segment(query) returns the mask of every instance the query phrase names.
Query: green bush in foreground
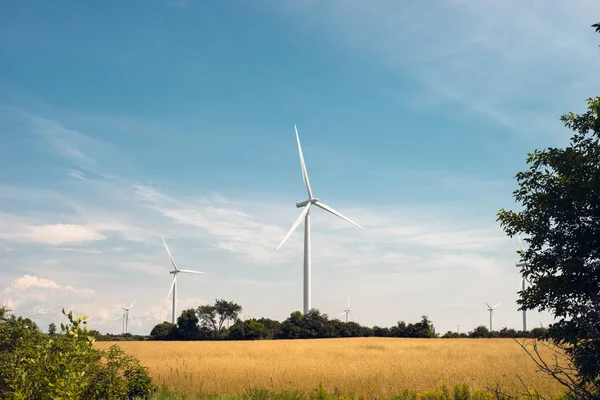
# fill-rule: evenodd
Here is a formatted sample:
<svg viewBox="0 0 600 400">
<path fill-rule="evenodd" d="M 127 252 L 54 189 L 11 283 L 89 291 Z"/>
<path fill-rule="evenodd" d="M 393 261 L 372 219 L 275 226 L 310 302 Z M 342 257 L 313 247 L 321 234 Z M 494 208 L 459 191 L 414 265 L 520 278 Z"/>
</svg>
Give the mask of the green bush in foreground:
<svg viewBox="0 0 600 400">
<path fill-rule="evenodd" d="M 126 354 L 114 344 L 107 352 L 93 348 L 94 339 L 90 336 L 86 323 L 87 315 L 73 316 L 72 312 L 63 313 L 70 321 L 66 324 L 61 324 L 61 334 L 47 335 L 41 332 L 35 323 L 26 318 L 8 316 L 4 308 L 0 317 L 0 399 L 121 399 L 148 398 L 154 390 L 146 368 L 140 365 L 138 360 Z"/>
</svg>

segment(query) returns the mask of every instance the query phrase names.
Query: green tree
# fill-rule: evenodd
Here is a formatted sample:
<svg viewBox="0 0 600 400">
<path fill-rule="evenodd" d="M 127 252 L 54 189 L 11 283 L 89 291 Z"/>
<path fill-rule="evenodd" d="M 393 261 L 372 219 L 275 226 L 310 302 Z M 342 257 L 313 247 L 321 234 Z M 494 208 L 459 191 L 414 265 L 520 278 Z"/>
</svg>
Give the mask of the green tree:
<svg viewBox="0 0 600 400">
<path fill-rule="evenodd" d="M 249 340 L 257 340 L 264 339 L 268 337 L 269 333 L 264 325 L 256 320 L 250 319 L 243 322 L 244 330 L 244 339 Z"/>
<path fill-rule="evenodd" d="M 490 336 L 490 332 L 488 328 L 482 325 L 477 327 L 471 332 L 469 332 L 468 336 L 472 338 L 486 338 Z"/>
<path fill-rule="evenodd" d="M 85 315 L 76 316 L 62 312 L 69 321 L 65 324 L 61 324 L 61 335 L 44 335 L 30 319 L 5 315 L 0 321 L 0 398 L 23 399 L 103 399 L 126 398 L 148 398 L 153 390 L 152 384 L 146 368 L 141 366 L 138 361 L 122 352 L 117 346 L 112 346 L 107 352 L 94 348 L 94 339 L 90 337 Z"/>
<path fill-rule="evenodd" d="M 236 303 L 225 300 L 216 300 L 214 305 L 204 305 L 197 307 L 196 314 L 199 320 L 201 326 L 205 327 L 213 331 L 213 334 L 215 338 L 222 333 L 225 321 L 230 320 L 236 321 L 239 315 L 242 311 L 242 307 Z"/>
<path fill-rule="evenodd" d="M 451 331 L 447 331 L 442 337 L 443 338 L 459 338 L 459 334 L 456 332 Z"/>
<path fill-rule="evenodd" d="M 150 334 L 151 339 L 156 340 L 171 340 L 175 338 L 175 331 L 177 326 L 176 325 L 166 321 L 156 325 L 152 330 Z"/>
<path fill-rule="evenodd" d="M 50 323 L 49 325 L 48 332 L 51 336 L 52 335 L 56 334 L 57 328 L 55 323 Z"/>
<path fill-rule="evenodd" d="M 373 329 L 373 335 L 376 337 L 387 337 L 391 336 L 390 328 L 384 327 L 374 326 Z"/>
<path fill-rule="evenodd" d="M 268 334 L 268 338 L 271 339 L 277 338 L 280 335 L 281 331 L 281 324 L 279 321 L 270 319 L 268 318 L 259 318 L 257 321 L 264 325 L 267 330 Z"/>
<path fill-rule="evenodd" d="M 571 112 L 560 117 L 565 126 L 575 132 L 566 148 L 549 148 L 541 151 L 536 150 L 527 157 L 529 169 L 516 175 L 519 188 L 512 194 L 523 210 L 517 212 L 501 209 L 497 216 L 504 231 L 511 237 L 516 234 L 525 234 L 528 250 L 519 253 L 523 262 L 522 273 L 531 284 L 521 293 L 518 302 L 520 309 L 548 311 L 555 317 L 556 322 L 549 327 L 547 337 L 564 351 L 572 362 L 576 378 L 571 383 L 570 370 L 562 369 L 560 374 L 554 373 L 555 378 L 572 390 L 577 398 L 593 398 L 600 395 L 600 142 L 600 97 L 588 99 L 587 112 L 578 115 Z"/>
<path fill-rule="evenodd" d="M 295 339 L 302 338 L 308 336 L 308 334 L 304 333 L 303 323 L 304 315 L 299 311 L 294 311 L 288 318 L 282 322 L 281 327 L 281 331 L 280 338 L 287 339 Z"/>
<path fill-rule="evenodd" d="M 196 340 L 200 339 L 200 329 L 198 324 L 199 320 L 196 314 L 196 310 L 192 309 L 187 309 L 182 312 L 177 321 L 176 338 L 180 340 Z"/>
<path fill-rule="evenodd" d="M 429 316 L 423 315 L 421 321 L 414 324 L 412 324 L 412 330 L 410 331 L 411 337 L 420 338 L 433 338 L 437 337 L 431 320 L 428 319 Z"/>
</svg>

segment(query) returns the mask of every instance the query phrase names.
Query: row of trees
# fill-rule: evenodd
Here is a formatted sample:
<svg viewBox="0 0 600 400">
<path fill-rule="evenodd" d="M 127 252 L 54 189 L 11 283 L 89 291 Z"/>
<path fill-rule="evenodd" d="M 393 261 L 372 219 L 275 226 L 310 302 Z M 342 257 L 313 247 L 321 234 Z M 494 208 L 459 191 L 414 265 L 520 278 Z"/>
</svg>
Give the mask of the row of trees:
<svg viewBox="0 0 600 400">
<path fill-rule="evenodd" d="M 354 322 L 344 322 L 337 319 L 330 319 L 327 314 L 322 314 L 318 309 L 313 309 L 305 315 L 298 311 L 291 313 L 289 317 L 282 322 L 266 318 L 240 320 L 242 307 L 236 303 L 217 299 L 214 305 L 204 305 L 197 308 L 184 310 L 179 317 L 176 324 L 163 322 L 155 326 L 150 333 L 150 339 L 155 340 L 243 340 L 288 339 L 337 338 L 356 337 L 434 338 L 441 337 L 435 331 L 432 321 L 426 316 L 422 316 L 421 320 L 415 323 L 400 321 L 392 327 L 366 327 Z M 542 337 L 546 331 L 543 327 L 524 332 L 505 328 L 500 331 L 491 332 L 483 325 L 471 332 L 460 334 L 448 331 L 442 338 L 534 338 Z M 236 321 L 227 328 L 227 321 Z M 112 340 L 108 336 L 105 340 Z"/>
<path fill-rule="evenodd" d="M 518 331 L 514 329 L 505 327 L 499 331 L 490 331 L 486 326 L 480 325 L 472 331 L 465 333 L 459 333 L 451 331 L 446 332 L 441 338 L 528 338 L 541 339 L 545 338 L 548 332 L 548 329 L 543 327 L 536 327 L 529 331 Z"/>
</svg>

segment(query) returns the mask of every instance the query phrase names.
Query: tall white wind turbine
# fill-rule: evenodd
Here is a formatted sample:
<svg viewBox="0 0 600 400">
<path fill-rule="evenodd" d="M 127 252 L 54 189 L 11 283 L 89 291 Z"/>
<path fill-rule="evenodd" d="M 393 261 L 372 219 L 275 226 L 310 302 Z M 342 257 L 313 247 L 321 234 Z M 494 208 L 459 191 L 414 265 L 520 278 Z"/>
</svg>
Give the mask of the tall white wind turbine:
<svg viewBox="0 0 600 400">
<path fill-rule="evenodd" d="M 345 314 L 345 322 L 348 323 L 349 321 L 349 315 L 351 315 L 354 320 L 354 321 L 358 323 L 358 321 L 354 314 L 351 312 L 350 307 L 350 296 L 348 296 L 348 302 L 347 309 L 344 310 L 340 315 L 340 316 Z"/>
<path fill-rule="evenodd" d="M 523 327 L 523 331 L 527 331 L 527 322 L 526 311 L 524 308 L 522 311 Z M 520 282 L 519 289 L 520 291 L 524 291 L 526 288 L 526 279 L 522 272 L 522 277 Z M 520 237 L 517 233 L 517 235 L 518 241 L 522 251 L 525 252 L 525 250 Z M 520 262 L 515 264 L 516 266 L 517 267 L 522 269 L 527 264 L 524 262 Z"/>
<path fill-rule="evenodd" d="M 172 265 L 174 269 L 168 273 L 173 274 L 173 281 L 166 299 L 168 299 L 172 292 L 172 323 L 175 324 L 176 316 L 176 302 L 177 296 L 176 298 L 177 288 L 177 276 L 179 273 L 183 273 L 204 274 L 204 272 L 189 270 L 179 269 L 176 264 L 168 247 L 163 237 L 161 237 L 165 248 L 167 252 L 170 259 Z"/>
<path fill-rule="evenodd" d="M 139 298 L 135 300 L 134 300 L 129 307 L 122 307 L 122 308 L 124 311 L 123 319 L 124 319 L 123 323 L 124 327 L 124 332 L 122 333 L 127 334 L 128 332 L 128 323 L 131 317 L 130 318 L 129 312 L 130 310 L 137 301 Z"/>
<path fill-rule="evenodd" d="M 305 207 L 298 218 L 277 248 L 277 251 L 291 235 L 304 218 L 304 289 L 303 310 L 305 315 L 311 308 L 311 253 L 310 230 L 310 216 L 309 211 L 312 205 L 314 205 L 364 230 L 364 228 L 330 207 L 319 201 L 313 194 L 310 185 L 305 164 L 302 150 L 296 125 L 294 125 L 298 147 L 303 179 L 308 195 L 308 199 L 300 202 L 296 201 L 296 207 L 299 208 Z"/>
<path fill-rule="evenodd" d="M 489 313 L 490 313 L 490 332 L 494 331 L 493 330 L 493 310 L 498 307 L 501 303 L 499 303 L 492 307 L 487 303 L 484 303 L 487 305 Z"/>
</svg>

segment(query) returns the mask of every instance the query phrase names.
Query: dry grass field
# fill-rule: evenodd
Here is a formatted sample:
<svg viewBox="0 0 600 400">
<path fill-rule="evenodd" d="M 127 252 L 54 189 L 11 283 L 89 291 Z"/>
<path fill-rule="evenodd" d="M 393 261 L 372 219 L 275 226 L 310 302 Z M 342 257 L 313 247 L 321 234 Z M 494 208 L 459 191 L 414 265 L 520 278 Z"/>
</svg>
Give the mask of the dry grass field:
<svg viewBox="0 0 600 400">
<path fill-rule="evenodd" d="M 239 394 L 248 388 L 262 387 L 276 391 L 289 390 L 312 390 L 322 383 L 326 391 L 354 392 L 361 395 L 387 397 L 401 393 L 404 389 L 417 390 L 435 390 L 441 382 L 451 385 L 466 383 L 475 388 L 495 387 L 497 382 L 509 393 L 524 392 L 519 375 L 530 389 L 537 389 L 541 394 L 554 395 L 561 391 L 556 383 L 537 371 L 534 364 L 520 347 L 511 339 L 422 339 L 356 338 L 346 339 L 223 342 L 119 342 L 120 346 L 128 353 L 138 358 L 148 367 L 155 383 L 189 393 L 220 394 Z M 99 342 L 97 347 L 106 348 L 115 342 Z"/>
</svg>

